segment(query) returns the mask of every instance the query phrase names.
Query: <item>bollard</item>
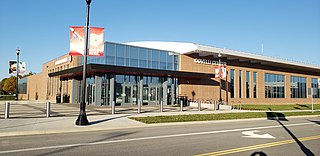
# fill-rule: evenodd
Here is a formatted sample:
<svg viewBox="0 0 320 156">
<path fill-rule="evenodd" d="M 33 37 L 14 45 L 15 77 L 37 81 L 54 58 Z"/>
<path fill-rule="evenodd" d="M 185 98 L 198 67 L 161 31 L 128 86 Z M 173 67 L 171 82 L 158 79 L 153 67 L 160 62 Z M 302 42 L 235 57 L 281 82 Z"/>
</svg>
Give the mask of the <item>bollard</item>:
<svg viewBox="0 0 320 156">
<path fill-rule="evenodd" d="M 214 102 L 214 112 L 216 110 L 217 104 L 215 99 Z"/>
<path fill-rule="evenodd" d="M 10 106 L 10 102 L 5 102 L 5 119 L 8 119 L 9 118 Z"/>
<path fill-rule="evenodd" d="M 180 110 L 182 113 L 183 109 L 183 100 L 180 100 Z"/>
<path fill-rule="evenodd" d="M 201 101 L 199 99 L 198 104 L 198 111 L 201 111 Z"/>
<path fill-rule="evenodd" d="M 143 101 L 139 100 L 138 101 L 138 106 L 137 104 L 138 110 L 137 108 L 137 113 L 141 113 L 141 102 Z"/>
<path fill-rule="evenodd" d="M 161 99 L 160 104 L 160 112 L 163 112 L 163 101 Z"/>
<path fill-rule="evenodd" d="M 49 102 L 46 102 L 46 116 L 47 118 L 50 117 L 50 113 L 51 109 L 50 111 L 51 107 L 51 102 L 47 101 Z"/>
<path fill-rule="evenodd" d="M 111 108 L 112 114 L 115 114 L 115 103 L 116 102 L 112 101 Z"/>
</svg>

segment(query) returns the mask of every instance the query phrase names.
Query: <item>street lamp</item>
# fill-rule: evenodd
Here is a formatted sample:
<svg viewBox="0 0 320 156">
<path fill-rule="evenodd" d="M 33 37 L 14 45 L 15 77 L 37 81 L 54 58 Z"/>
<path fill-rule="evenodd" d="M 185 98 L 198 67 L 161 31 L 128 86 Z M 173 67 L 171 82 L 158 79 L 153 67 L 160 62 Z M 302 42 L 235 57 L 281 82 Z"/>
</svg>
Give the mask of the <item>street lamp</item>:
<svg viewBox="0 0 320 156">
<path fill-rule="evenodd" d="M 16 99 L 14 100 L 18 101 L 18 86 L 19 76 L 18 78 L 19 74 L 19 58 L 20 50 L 18 47 L 16 50 L 17 57 L 16 68 Z"/>
<path fill-rule="evenodd" d="M 75 124 L 79 126 L 89 125 L 89 123 L 86 114 L 86 105 L 85 100 L 86 82 L 86 77 L 87 61 L 88 47 L 88 43 L 89 25 L 89 16 L 90 6 L 91 0 L 86 0 L 87 6 L 87 12 L 86 23 L 85 44 L 85 50 L 83 68 L 82 89 L 81 92 L 80 112 Z"/>
<path fill-rule="evenodd" d="M 219 52 L 218 56 L 219 60 L 219 78 L 220 82 L 219 93 L 219 104 L 221 104 L 222 100 L 222 94 L 221 90 L 222 86 L 221 78 L 222 76 L 221 63 L 221 55 Z"/>
</svg>

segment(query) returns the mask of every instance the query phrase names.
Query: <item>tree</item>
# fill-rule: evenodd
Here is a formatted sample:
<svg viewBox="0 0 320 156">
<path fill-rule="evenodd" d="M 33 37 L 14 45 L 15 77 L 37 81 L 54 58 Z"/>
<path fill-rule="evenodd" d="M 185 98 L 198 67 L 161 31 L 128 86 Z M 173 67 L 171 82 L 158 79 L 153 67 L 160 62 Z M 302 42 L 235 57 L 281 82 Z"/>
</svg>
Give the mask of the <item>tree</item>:
<svg viewBox="0 0 320 156">
<path fill-rule="evenodd" d="M 0 94 L 12 94 L 16 93 L 16 77 L 14 76 L 10 76 L 12 77 L 2 79 L 0 83 Z M 19 79 L 21 79 L 29 76 L 32 75 L 37 74 L 31 71 L 27 74 L 23 75 L 19 75 Z"/>
<path fill-rule="evenodd" d="M 11 76 L 11 77 L 6 79 L 4 84 L 3 89 L 6 93 L 11 94 L 16 93 L 16 78 L 15 76 Z"/>
<path fill-rule="evenodd" d="M 3 89 L 5 82 L 7 79 L 8 78 L 5 78 L 1 80 L 0 85 L 0 95 L 7 94 Z"/>
</svg>

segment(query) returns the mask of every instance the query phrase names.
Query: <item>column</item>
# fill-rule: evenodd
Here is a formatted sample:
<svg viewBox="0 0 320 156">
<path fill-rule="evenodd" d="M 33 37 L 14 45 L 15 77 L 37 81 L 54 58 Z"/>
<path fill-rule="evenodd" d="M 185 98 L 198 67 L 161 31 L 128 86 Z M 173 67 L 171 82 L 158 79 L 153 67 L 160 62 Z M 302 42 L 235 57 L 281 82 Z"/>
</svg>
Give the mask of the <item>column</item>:
<svg viewBox="0 0 320 156">
<path fill-rule="evenodd" d="M 78 103 L 79 99 L 79 95 L 78 97 L 79 93 L 79 89 L 77 88 L 79 88 L 78 84 L 78 80 L 73 79 L 72 82 L 72 88 L 71 99 L 71 103 Z"/>
<path fill-rule="evenodd" d="M 101 96 L 102 86 L 101 88 L 102 84 L 102 80 L 101 76 L 97 76 L 96 74 L 95 79 L 95 99 L 94 99 L 96 107 L 97 106 L 101 106 L 101 102 L 102 104 L 101 99 L 102 99 Z"/>
<path fill-rule="evenodd" d="M 137 108 L 138 106 L 137 111 L 139 113 L 141 113 L 141 108 L 143 101 L 143 76 L 138 76 L 138 81 L 139 79 L 138 84 L 138 93 L 139 91 L 138 96 L 138 101 Z"/>
<path fill-rule="evenodd" d="M 167 99 L 168 93 L 168 81 L 167 77 L 163 77 L 162 88 L 163 88 L 162 91 L 163 91 L 162 96 L 163 97 L 162 100 L 164 105 L 167 105 L 168 103 L 168 97 Z"/>
<path fill-rule="evenodd" d="M 115 76 L 114 74 L 110 74 L 110 83 L 109 94 L 110 98 L 109 99 L 109 104 L 111 105 L 112 111 L 111 109 L 113 115 L 115 112 L 115 99 L 114 95 L 115 91 L 114 93 L 115 89 Z"/>
<path fill-rule="evenodd" d="M 172 78 L 171 91 L 171 105 L 173 105 L 175 101 L 176 92 L 176 88 L 177 86 L 175 84 L 175 78 Z"/>
</svg>

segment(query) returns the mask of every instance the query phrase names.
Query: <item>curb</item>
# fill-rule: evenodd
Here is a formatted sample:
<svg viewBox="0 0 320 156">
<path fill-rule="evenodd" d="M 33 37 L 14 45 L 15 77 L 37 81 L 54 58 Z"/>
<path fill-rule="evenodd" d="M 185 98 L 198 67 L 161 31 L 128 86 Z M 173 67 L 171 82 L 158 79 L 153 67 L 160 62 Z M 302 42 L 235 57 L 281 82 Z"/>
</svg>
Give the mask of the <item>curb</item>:
<svg viewBox="0 0 320 156">
<path fill-rule="evenodd" d="M 74 129 L 54 130 L 44 130 L 26 131 L 6 132 L 4 132 L 0 133 L 0 138 L 3 137 L 25 136 L 32 135 L 37 135 L 54 134 L 71 133 L 88 132 L 92 132 L 106 130 L 118 130 L 122 129 L 141 128 L 152 127 L 169 126 L 190 125 L 212 123 L 217 123 L 246 121 L 268 120 L 270 119 L 265 118 L 251 118 L 249 119 L 242 119 L 222 120 L 201 121 L 180 122 L 163 123 L 149 124 L 142 123 L 143 125 L 126 126 L 122 127 L 104 127 L 94 128 L 88 127 L 90 128 L 84 129 L 87 127 L 79 127 L 79 129 Z M 316 117 L 319 117 L 319 115 L 305 115 L 301 116 L 292 116 L 286 117 L 287 119 L 292 118 Z M 130 120 L 132 119 L 127 119 Z"/>
</svg>

